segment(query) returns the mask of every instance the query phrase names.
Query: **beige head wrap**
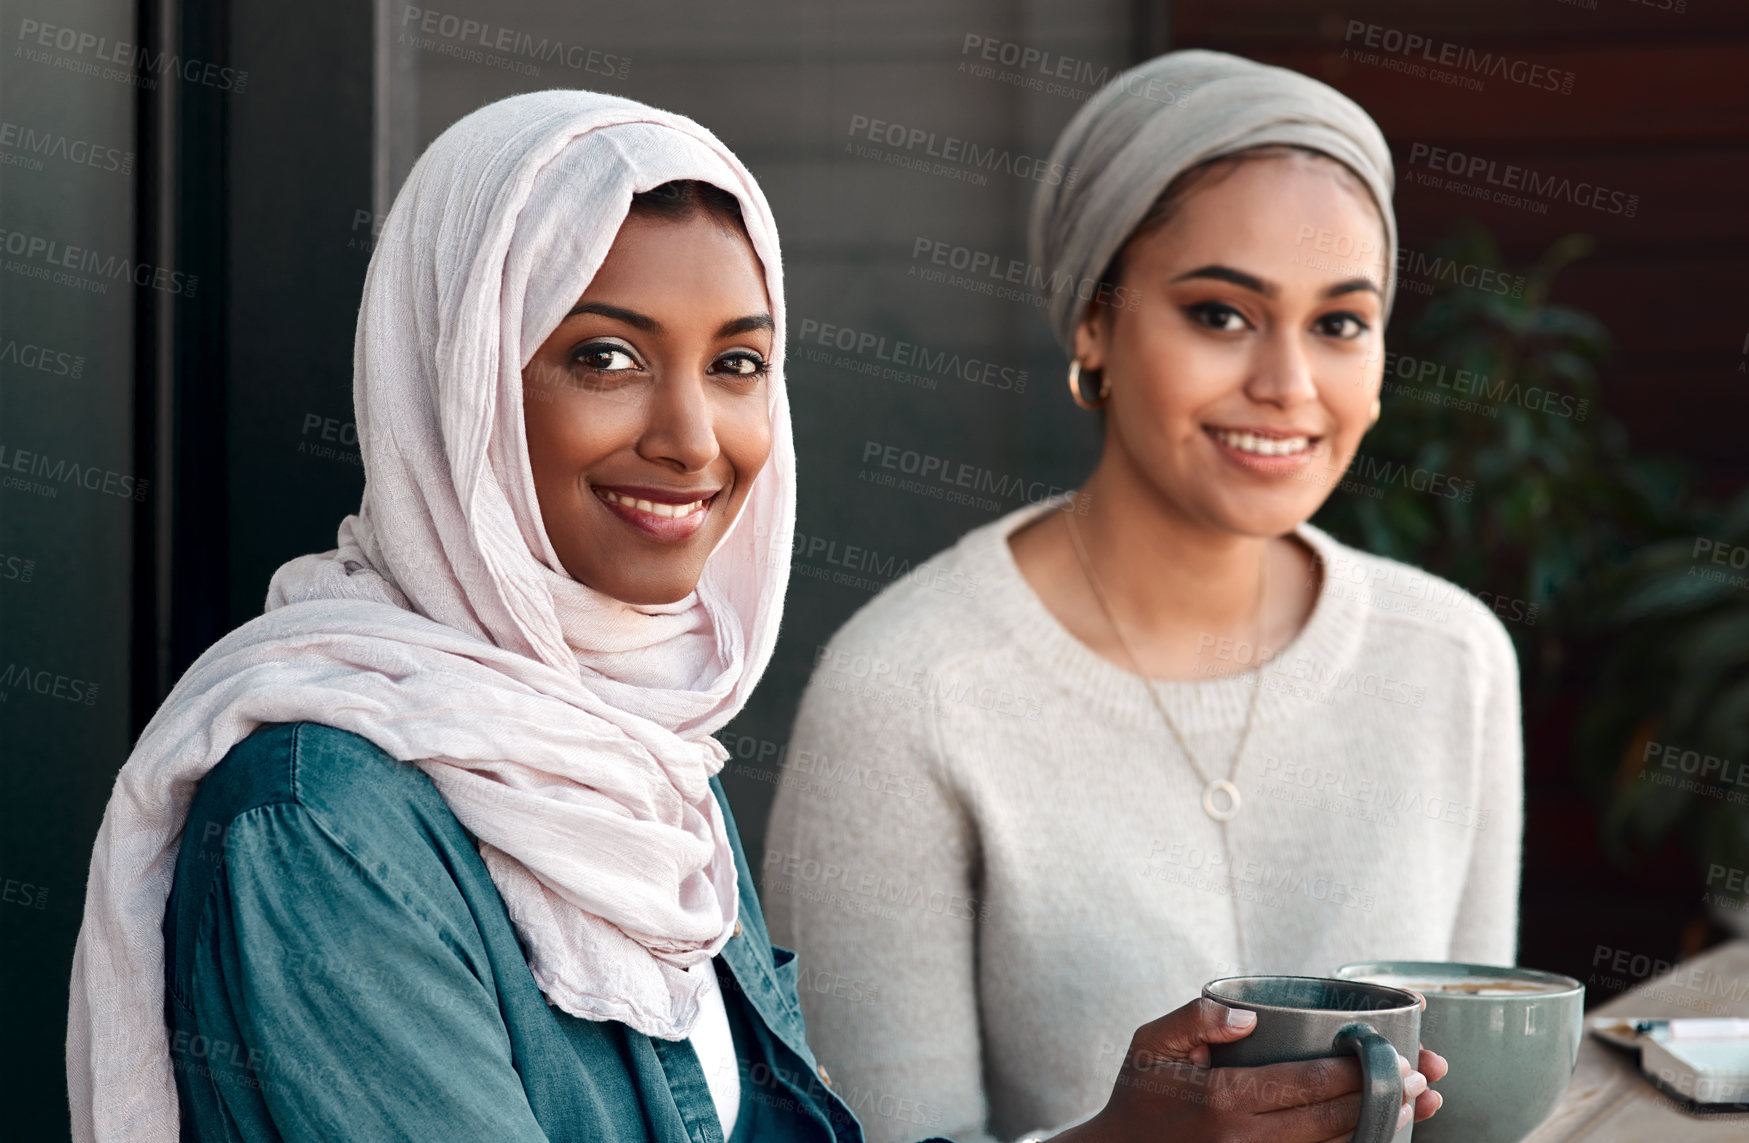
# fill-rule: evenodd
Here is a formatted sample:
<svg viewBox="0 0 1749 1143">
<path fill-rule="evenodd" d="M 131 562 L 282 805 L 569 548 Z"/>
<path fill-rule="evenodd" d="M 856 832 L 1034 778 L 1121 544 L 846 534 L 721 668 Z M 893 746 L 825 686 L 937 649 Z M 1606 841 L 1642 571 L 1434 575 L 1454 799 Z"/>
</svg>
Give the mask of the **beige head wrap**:
<svg viewBox="0 0 1749 1143">
<path fill-rule="evenodd" d="M 1391 154 L 1377 125 L 1356 103 L 1323 83 L 1299 73 L 1220 52 L 1185 49 L 1161 55 L 1118 75 L 1075 115 L 1052 148 L 1051 163 L 1075 175 L 1054 185 L 1041 185 L 1033 206 L 1030 230 L 1031 258 L 1050 285 L 1049 315 L 1060 344 L 1073 353 L 1073 337 L 1105 269 L 1161 193 L 1179 174 L 1206 160 L 1264 144 L 1290 144 L 1315 149 L 1343 163 L 1364 181 L 1383 219 L 1387 243 L 1383 295 L 1387 321 L 1395 285 L 1396 227 L 1391 201 L 1394 178 Z M 1376 265 L 1378 251 L 1364 260 Z"/>
</svg>

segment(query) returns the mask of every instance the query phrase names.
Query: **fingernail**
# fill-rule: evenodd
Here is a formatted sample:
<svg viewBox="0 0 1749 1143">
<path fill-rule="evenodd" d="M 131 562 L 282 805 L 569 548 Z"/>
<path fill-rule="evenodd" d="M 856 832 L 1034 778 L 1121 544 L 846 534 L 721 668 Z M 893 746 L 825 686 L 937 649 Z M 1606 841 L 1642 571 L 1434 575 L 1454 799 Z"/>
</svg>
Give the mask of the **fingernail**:
<svg viewBox="0 0 1749 1143">
<path fill-rule="evenodd" d="M 1424 1074 L 1417 1072 L 1412 1072 L 1404 1079 L 1403 1086 L 1406 1097 L 1412 1099 L 1428 1089 L 1428 1082 Z"/>
<path fill-rule="evenodd" d="M 1433 1108 L 1436 1110 L 1443 1105 L 1443 1095 L 1435 1089 L 1429 1091 L 1434 1101 Z"/>
<path fill-rule="evenodd" d="M 1396 1128 L 1399 1132 L 1410 1123 L 1412 1116 L 1413 1104 L 1404 1104 L 1400 1109 Z"/>
<path fill-rule="evenodd" d="M 1255 1023 L 1256 1013 L 1250 1010 L 1229 1006 L 1226 1010 L 1225 1022 L 1228 1027 L 1248 1027 Z"/>
<path fill-rule="evenodd" d="M 1409 1061 L 1400 1053 L 1398 1053 L 1399 1069 L 1400 1076 L 1407 1076 L 1411 1069 Z"/>
<path fill-rule="evenodd" d="M 1441 1065 L 1445 1065 L 1449 1067 L 1448 1061 L 1442 1056 L 1437 1053 L 1433 1053 L 1429 1052 Z"/>
</svg>

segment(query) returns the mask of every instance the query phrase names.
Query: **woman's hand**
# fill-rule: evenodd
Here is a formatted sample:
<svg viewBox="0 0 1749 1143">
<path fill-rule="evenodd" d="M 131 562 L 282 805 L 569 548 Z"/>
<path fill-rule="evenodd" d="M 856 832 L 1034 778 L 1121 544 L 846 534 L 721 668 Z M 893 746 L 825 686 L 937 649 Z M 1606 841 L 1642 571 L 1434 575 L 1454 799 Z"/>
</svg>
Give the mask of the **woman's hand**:
<svg viewBox="0 0 1749 1143">
<path fill-rule="evenodd" d="M 1421 1048 L 1418 1054 L 1417 1070 L 1425 1077 L 1427 1083 L 1435 1082 L 1444 1077 L 1448 1070 L 1448 1063 L 1445 1058 L 1425 1048 Z M 1414 1121 L 1419 1122 L 1433 1115 L 1443 1103 L 1443 1096 L 1438 1092 L 1429 1088 L 1415 1098 Z"/>
<path fill-rule="evenodd" d="M 1240 1040 L 1255 1028 L 1255 1015 L 1247 1010 L 1227 1007 L 1205 998 L 1192 1002 L 1137 1030 L 1107 1106 L 1090 1120 L 1052 1138 L 1063 1143 L 1121 1143 L 1168 1138 L 1181 1143 L 1208 1141 L 1267 1141 L 1271 1143 L 1320 1143 L 1347 1139 L 1359 1120 L 1361 1071 L 1355 1058 L 1334 1058 L 1251 1067 L 1209 1068 L 1209 1044 Z M 1433 1115 L 1442 1099 L 1426 1085 L 1446 1074 L 1446 1061 L 1423 1048 L 1416 1071 L 1399 1055 L 1405 1095 L 1398 1126 Z"/>
</svg>

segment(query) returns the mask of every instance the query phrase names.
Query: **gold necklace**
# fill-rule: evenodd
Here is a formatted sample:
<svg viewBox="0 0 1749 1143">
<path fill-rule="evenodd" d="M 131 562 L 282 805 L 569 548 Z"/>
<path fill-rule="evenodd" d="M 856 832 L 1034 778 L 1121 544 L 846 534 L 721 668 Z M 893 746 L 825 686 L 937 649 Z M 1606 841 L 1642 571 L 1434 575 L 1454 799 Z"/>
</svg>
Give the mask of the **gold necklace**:
<svg viewBox="0 0 1749 1143">
<path fill-rule="evenodd" d="M 1116 617 L 1084 547 L 1072 512 L 1063 515 L 1080 565 L 1108 622 L 1116 635 L 1135 673 L 1140 677 L 1161 717 L 1170 730 L 1196 775 L 1204 782 L 1202 805 L 1208 817 L 1223 824 L 1237 816 L 1242 804 L 1240 793 L 1234 781 L 1250 731 L 1262 685 L 1263 658 L 1262 633 L 1267 577 L 1267 550 L 1260 566 L 1256 649 L 1258 662 L 1253 690 L 1246 718 L 1228 778 L 1210 779 L 1197 762 L 1186 741 L 1164 706 L 1152 679 L 1145 674 Z M 1224 796 L 1226 805 L 1217 805 L 1216 794 Z"/>
</svg>

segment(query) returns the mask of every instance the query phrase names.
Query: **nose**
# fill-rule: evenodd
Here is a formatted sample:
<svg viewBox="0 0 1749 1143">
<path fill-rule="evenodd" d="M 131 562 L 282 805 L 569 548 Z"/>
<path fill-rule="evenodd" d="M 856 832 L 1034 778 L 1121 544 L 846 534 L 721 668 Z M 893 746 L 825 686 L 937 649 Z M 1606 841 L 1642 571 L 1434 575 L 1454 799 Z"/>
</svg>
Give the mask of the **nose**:
<svg viewBox="0 0 1749 1143">
<path fill-rule="evenodd" d="M 712 406 L 705 389 L 705 379 L 700 376 L 662 377 L 646 407 L 647 419 L 636 450 L 645 459 L 670 466 L 681 472 L 695 472 L 703 469 L 720 455 Z"/>
<path fill-rule="evenodd" d="M 1253 367 L 1245 386 L 1246 393 L 1252 400 L 1286 409 L 1315 398 L 1318 392 L 1309 355 L 1298 331 L 1284 324 L 1260 341 Z"/>
</svg>

